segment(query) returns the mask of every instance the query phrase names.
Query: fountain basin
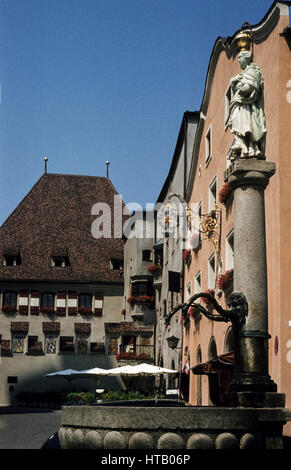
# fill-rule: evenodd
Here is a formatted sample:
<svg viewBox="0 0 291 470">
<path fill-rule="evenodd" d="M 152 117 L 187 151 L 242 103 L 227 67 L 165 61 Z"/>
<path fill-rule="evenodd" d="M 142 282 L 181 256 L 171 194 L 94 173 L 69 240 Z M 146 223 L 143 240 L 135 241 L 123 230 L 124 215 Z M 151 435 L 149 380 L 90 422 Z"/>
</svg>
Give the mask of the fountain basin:
<svg viewBox="0 0 291 470">
<path fill-rule="evenodd" d="M 143 406 L 139 403 L 123 402 L 97 404 L 93 406 L 66 406 L 62 408 L 62 426 L 59 430 L 59 438 L 61 447 L 65 449 L 200 449 L 245 449 L 250 448 L 273 449 L 283 448 L 282 430 L 284 425 L 290 418 L 289 410 L 282 408 L 252 408 L 171 406 L 162 402 L 156 406 Z"/>
</svg>

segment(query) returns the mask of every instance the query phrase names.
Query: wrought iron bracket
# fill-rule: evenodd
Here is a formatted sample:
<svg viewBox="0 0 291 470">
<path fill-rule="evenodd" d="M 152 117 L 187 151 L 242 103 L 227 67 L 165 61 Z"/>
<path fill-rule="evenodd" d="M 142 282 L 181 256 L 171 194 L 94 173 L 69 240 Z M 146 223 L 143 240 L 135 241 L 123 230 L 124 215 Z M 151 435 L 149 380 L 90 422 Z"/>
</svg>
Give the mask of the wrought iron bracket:
<svg viewBox="0 0 291 470">
<path fill-rule="evenodd" d="M 220 322 L 232 322 L 235 331 L 241 332 L 242 328 L 245 323 L 246 317 L 248 314 L 248 305 L 246 297 L 243 293 L 235 293 L 235 292 L 230 295 L 228 305 L 231 309 L 226 310 L 221 307 L 213 296 L 207 293 L 199 293 L 194 295 L 185 303 L 177 305 L 167 316 L 165 319 L 165 325 L 168 326 L 173 316 L 177 311 L 182 310 L 182 314 L 185 318 L 188 314 L 189 307 L 195 307 L 195 310 L 201 313 L 210 320 Z M 194 302 L 201 297 L 206 298 L 217 313 L 216 315 L 212 313 L 200 304 Z"/>
</svg>

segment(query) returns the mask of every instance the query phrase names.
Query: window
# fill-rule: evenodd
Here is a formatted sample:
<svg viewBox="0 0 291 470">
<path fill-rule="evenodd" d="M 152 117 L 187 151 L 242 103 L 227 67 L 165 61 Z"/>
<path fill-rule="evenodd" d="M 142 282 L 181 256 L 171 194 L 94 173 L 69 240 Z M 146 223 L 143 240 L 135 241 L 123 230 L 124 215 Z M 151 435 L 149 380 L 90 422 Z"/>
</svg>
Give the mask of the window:
<svg viewBox="0 0 291 470">
<path fill-rule="evenodd" d="M 142 260 L 145 261 L 151 261 L 151 250 L 143 250 L 142 253 Z"/>
<path fill-rule="evenodd" d="M 217 357 L 217 350 L 216 343 L 214 337 L 212 337 L 209 344 L 208 355 L 208 359 L 210 360 L 216 357 Z"/>
<path fill-rule="evenodd" d="M 120 352 L 129 353 L 135 353 L 136 351 L 136 337 L 134 336 L 123 336 L 122 339 L 122 343 L 120 346 Z"/>
<path fill-rule="evenodd" d="M 41 297 L 41 307 L 55 308 L 54 307 L 54 303 L 55 295 L 52 293 L 43 293 Z"/>
<path fill-rule="evenodd" d="M 65 267 L 70 265 L 69 260 L 70 259 L 66 256 L 53 256 L 52 259 L 52 266 L 57 267 Z"/>
<path fill-rule="evenodd" d="M 42 342 L 39 342 L 38 340 L 38 336 L 28 336 L 28 352 L 32 352 L 36 353 L 39 352 L 43 352 L 42 349 Z"/>
<path fill-rule="evenodd" d="M 191 282 L 187 285 L 186 290 L 186 301 L 190 299 L 191 295 Z"/>
<path fill-rule="evenodd" d="M 148 285 L 147 281 L 143 282 L 133 282 L 132 285 L 132 295 L 135 296 L 146 295 L 146 294 L 148 290 Z"/>
<path fill-rule="evenodd" d="M 209 258 L 208 263 L 208 288 L 211 289 L 215 289 L 215 254 L 214 254 Z"/>
<path fill-rule="evenodd" d="M 202 377 L 199 373 L 197 376 L 197 406 L 201 406 L 202 404 Z M 196 362 L 197 364 L 201 364 L 202 362 L 202 354 L 200 346 L 200 344 L 197 349 L 196 358 Z"/>
<path fill-rule="evenodd" d="M 225 94 L 225 118 L 224 123 L 225 121 L 225 131 L 226 129 L 227 123 L 229 116 L 230 104 L 232 97 L 232 91 L 231 86 L 229 86 Z"/>
<path fill-rule="evenodd" d="M 228 271 L 228 269 L 233 269 L 234 265 L 234 234 L 233 229 L 229 234 L 226 239 L 226 254 L 225 267 Z"/>
<path fill-rule="evenodd" d="M 163 267 L 163 249 L 156 249 L 155 252 L 155 265 L 159 265 L 159 266 Z"/>
<path fill-rule="evenodd" d="M 110 265 L 111 269 L 116 270 L 123 270 L 123 266 L 124 264 L 123 260 L 117 259 L 111 259 L 110 261 Z"/>
<path fill-rule="evenodd" d="M 217 178 L 215 177 L 209 188 L 209 212 L 216 209 L 215 208 L 217 199 Z"/>
<path fill-rule="evenodd" d="M 78 306 L 82 308 L 87 308 L 92 309 L 92 295 L 90 294 L 80 294 L 79 297 L 79 304 Z"/>
<path fill-rule="evenodd" d="M 88 348 L 88 343 L 87 339 L 82 338 L 78 338 L 77 343 L 77 350 L 78 354 L 87 354 Z"/>
<path fill-rule="evenodd" d="M 6 266 L 16 266 L 21 264 L 21 259 L 20 255 L 4 255 L 3 258 L 3 265 Z"/>
<path fill-rule="evenodd" d="M 13 354 L 22 354 L 24 353 L 25 335 L 20 333 L 21 334 L 13 334 L 12 337 L 12 350 Z"/>
<path fill-rule="evenodd" d="M 56 354 L 57 346 L 57 340 L 56 336 L 46 336 L 45 343 L 46 345 L 45 350 L 46 354 Z"/>
<path fill-rule="evenodd" d="M 195 277 L 195 286 L 194 284 L 195 294 L 202 292 L 201 291 L 201 274 L 199 271 L 198 273 Z"/>
<path fill-rule="evenodd" d="M 15 307 L 16 309 L 17 303 L 17 293 L 12 291 L 5 291 L 3 295 L 3 305 L 8 306 Z"/>
<path fill-rule="evenodd" d="M 60 352 L 74 352 L 75 347 L 74 346 L 74 339 L 73 337 L 61 336 L 60 339 Z"/>
<path fill-rule="evenodd" d="M 224 348 L 224 353 L 230 352 L 234 351 L 234 339 L 232 327 L 229 327 L 229 328 L 226 333 L 225 337 Z"/>
<path fill-rule="evenodd" d="M 210 127 L 207 132 L 205 138 L 205 162 L 207 166 L 210 160 L 211 160 L 212 154 L 212 131 L 211 127 Z"/>
</svg>

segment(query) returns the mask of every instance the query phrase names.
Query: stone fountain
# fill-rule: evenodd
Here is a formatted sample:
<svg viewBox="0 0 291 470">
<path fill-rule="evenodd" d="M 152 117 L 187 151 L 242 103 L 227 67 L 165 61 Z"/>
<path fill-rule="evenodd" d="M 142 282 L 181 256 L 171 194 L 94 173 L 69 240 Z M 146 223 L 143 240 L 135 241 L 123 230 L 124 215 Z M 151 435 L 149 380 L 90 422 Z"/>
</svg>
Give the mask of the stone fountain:
<svg viewBox="0 0 291 470">
<path fill-rule="evenodd" d="M 235 138 L 231 148 L 231 164 L 225 174 L 225 181 L 229 183 L 234 193 L 234 227 L 235 235 L 234 258 L 234 292 L 230 299 L 229 310 L 224 310 L 212 297 L 205 293 L 196 294 L 186 303 L 175 308 L 166 319 L 166 324 L 180 307 L 185 315 L 192 304 L 203 314 L 214 321 L 232 322 L 235 339 L 235 366 L 233 379 L 223 407 L 192 406 L 176 407 L 154 405 L 150 407 L 141 404 L 121 406 L 116 405 L 100 406 L 62 407 L 62 426 L 59 431 L 59 437 L 62 448 L 115 449 L 242 449 L 250 448 L 267 449 L 279 449 L 283 447 L 282 429 L 285 423 L 291 419 L 290 411 L 285 408 L 285 396 L 277 392 L 276 385 L 268 374 L 268 308 L 264 192 L 275 170 L 275 164 L 266 161 L 264 151 L 266 134 L 262 95 L 262 78 L 258 66 L 252 62 L 252 56 L 250 52 L 251 34 L 245 30 L 236 38 L 240 52 L 238 58 L 243 71 L 232 79 L 233 99 L 230 104 L 230 118 L 228 124 Z M 207 297 L 218 314 L 212 314 L 194 301 L 202 296 Z M 249 118 L 254 109 L 259 117 L 255 123 Z"/>
</svg>

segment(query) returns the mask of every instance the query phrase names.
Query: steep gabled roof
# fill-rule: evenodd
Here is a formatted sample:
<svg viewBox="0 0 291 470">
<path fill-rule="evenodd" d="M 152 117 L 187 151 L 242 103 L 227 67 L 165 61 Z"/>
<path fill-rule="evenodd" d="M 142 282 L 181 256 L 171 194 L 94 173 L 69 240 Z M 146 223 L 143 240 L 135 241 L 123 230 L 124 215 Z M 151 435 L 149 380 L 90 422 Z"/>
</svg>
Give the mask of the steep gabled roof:
<svg viewBox="0 0 291 470">
<path fill-rule="evenodd" d="M 109 179 L 102 177 L 54 174 L 44 174 L 2 225 L 0 229 L 0 256 L 7 250 L 20 250 L 21 264 L 13 267 L 0 265 L 0 280 L 38 280 L 61 281 L 100 282 L 120 282 L 120 272 L 110 269 L 110 259 L 123 259 L 123 241 L 119 238 L 94 238 L 91 232 L 91 226 L 98 215 L 91 215 L 92 206 L 97 203 L 107 203 L 111 211 L 111 224 L 113 233 L 114 201 L 114 195 L 119 196 Z M 70 265 L 64 268 L 51 266 L 52 255 L 58 253 L 68 254 Z"/>
</svg>

